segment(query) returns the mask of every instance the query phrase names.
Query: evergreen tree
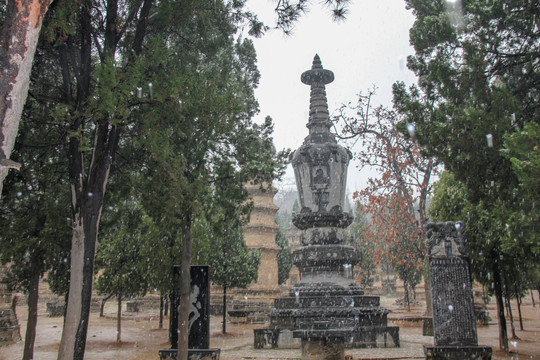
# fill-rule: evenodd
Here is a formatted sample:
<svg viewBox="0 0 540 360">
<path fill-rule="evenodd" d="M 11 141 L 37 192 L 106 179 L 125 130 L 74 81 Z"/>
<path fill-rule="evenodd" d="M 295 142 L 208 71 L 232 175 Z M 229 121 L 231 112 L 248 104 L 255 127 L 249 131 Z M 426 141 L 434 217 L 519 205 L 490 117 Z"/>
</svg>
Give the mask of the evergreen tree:
<svg viewBox="0 0 540 360">
<path fill-rule="evenodd" d="M 475 258 L 477 272 L 490 273 L 493 279 L 483 283 L 493 287 L 497 300 L 501 349 L 508 350 L 503 301 L 503 275 L 505 264 L 521 258 L 503 250 L 515 239 L 528 256 L 538 256 L 527 240 L 536 235 L 514 235 L 506 229 L 507 221 L 531 200 L 518 195 L 519 181 L 509 160 L 500 153 L 505 135 L 521 131 L 527 122 L 538 122 L 540 113 L 538 85 L 540 80 L 537 58 L 540 32 L 537 22 L 540 10 L 536 2 L 495 0 L 487 1 L 478 0 L 463 2 L 411 0 L 406 2 L 417 18 L 409 34 L 416 53 L 408 59 L 408 66 L 419 78 L 418 85 L 407 90 L 402 82 L 394 85 L 394 102 L 398 111 L 407 116 L 402 124 L 414 124 L 418 141 L 427 153 L 438 157 L 459 181 L 467 187 L 467 196 L 475 210 L 468 220 L 478 222 L 467 226 L 481 229 L 480 233 L 468 233 L 473 251 L 484 254 Z M 537 232 L 537 229 L 524 228 L 524 232 Z"/>
<path fill-rule="evenodd" d="M 50 75 L 37 90 L 40 101 L 54 122 L 60 124 L 66 138 L 64 152 L 69 163 L 70 187 L 72 191 L 72 230 L 73 235 L 70 274 L 75 281 L 70 281 L 67 315 L 58 359 L 82 359 L 85 346 L 97 234 L 106 186 L 118 148 L 126 147 L 137 134 L 139 116 L 151 113 L 150 108 L 162 107 L 165 111 L 172 102 L 179 106 L 179 100 L 185 101 L 186 108 L 193 110 L 192 103 L 202 110 L 211 98 L 201 93 L 210 74 L 218 74 L 218 67 L 206 66 L 206 70 L 199 73 L 209 59 L 227 44 L 236 29 L 236 22 L 248 18 L 254 26 L 257 20 L 243 12 L 243 2 L 224 3 L 220 1 L 209 4 L 205 1 L 191 1 L 180 7 L 176 1 L 109 1 L 105 3 L 88 0 L 80 2 L 55 1 L 49 10 L 38 50 L 45 58 L 57 60 L 37 68 L 36 72 Z M 176 63 L 181 63 L 183 78 L 191 89 L 162 80 L 166 71 L 175 71 L 173 67 L 163 70 L 163 56 L 172 56 Z M 223 76 L 223 81 L 234 72 L 240 76 L 250 76 L 242 68 L 234 67 Z M 220 98 L 224 109 L 234 112 L 228 105 L 226 95 Z M 241 91 L 242 84 L 232 80 L 231 84 Z M 193 116 L 182 122 L 182 126 L 193 120 Z M 195 129 L 186 126 L 184 130 L 186 134 Z M 207 90 L 219 91 L 215 86 L 209 86 Z M 220 123 L 218 116 L 211 120 Z"/>
<path fill-rule="evenodd" d="M 137 203 L 125 201 L 110 209 L 104 213 L 103 228 L 101 239 L 96 255 L 96 268 L 99 274 L 96 280 L 96 289 L 99 295 L 116 296 L 118 304 L 117 321 L 117 343 L 121 342 L 121 317 L 122 299 L 138 296 L 144 296 L 149 290 L 148 275 L 151 271 L 149 263 L 151 252 L 145 249 L 144 235 L 148 230 L 144 220 L 144 214 L 141 208 Z"/>
<path fill-rule="evenodd" d="M 11 289 L 25 291 L 28 302 L 28 320 L 26 331 L 23 359 L 32 359 L 36 329 L 40 278 L 50 271 L 49 281 L 53 283 L 56 273 L 66 277 L 65 267 L 68 262 L 70 230 L 69 194 L 67 184 L 67 176 L 64 165 L 65 160 L 58 155 L 58 145 L 62 140 L 54 126 L 48 123 L 32 99 L 26 106 L 24 117 L 13 153 L 13 158 L 24 164 L 19 171 L 8 175 L 4 184 L 4 194 L 0 202 L 0 260 L 2 264 L 10 264 L 7 278 L 1 280 L 6 281 Z M 46 131 L 36 131 L 39 127 Z M 65 290 L 59 294 L 65 295 Z"/>
<path fill-rule="evenodd" d="M 371 287 L 374 281 L 373 277 L 376 271 L 376 266 L 374 257 L 376 252 L 375 243 L 368 240 L 368 236 L 366 236 L 366 232 L 369 231 L 369 226 L 367 216 L 362 212 L 359 202 L 354 209 L 355 218 L 353 223 L 349 226 L 348 230 L 354 240 L 354 242 L 361 256 L 361 263 L 360 267 L 361 277 L 361 283 L 363 287 Z"/>
<path fill-rule="evenodd" d="M 275 239 L 276 243 L 280 248 L 277 255 L 278 275 L 278 284 L 284 284 L 289 278 L 290 271 L 292 267 L 291 251 L 288 240 L 284 234 L 283 230 L 280 228 L 277 233 Z"/>
<path fill-rule="evenodd" d="M 215 284 L 223 287 L 223 307 L 222 332 L 226 334 L 227 298 L 227 289 L 234 288 L 245 288 L 252 282 L 257 280 L 258 271 L 261 255 L 259 251 L 253 250 L 249 251 L 244 241 L 241 227 L 233 225 L 224 232 L 214 237 L 211 242 L 212 246 L 212 250 L 209 255 L 209 261 L 211 273 L 211 280 Z M 224 218 L 222 221 L 228 222 Z"/>
</svg>

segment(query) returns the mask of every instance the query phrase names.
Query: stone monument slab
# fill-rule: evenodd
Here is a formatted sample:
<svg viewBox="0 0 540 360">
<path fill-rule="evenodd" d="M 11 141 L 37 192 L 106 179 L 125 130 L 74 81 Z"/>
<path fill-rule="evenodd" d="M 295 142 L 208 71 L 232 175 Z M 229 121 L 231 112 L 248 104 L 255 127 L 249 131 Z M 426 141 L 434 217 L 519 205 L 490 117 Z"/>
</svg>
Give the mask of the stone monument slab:
<svg viewBox="0 0 540 360">
<path fill-rule="evenodd" d="M 192 265 L 190 268 L 190 280 L 191 288 L 189 322 L 189 350 L 202 350 L 209 349 L 210 339 L 210 297 L 209 266 L 198 266 Z M 173 353 L 178 347 L 178 317 L 179 297 L 177 289 L 173 289 L 171 296 L 171 311 L 169 335 L 170 339 L 172 352 L 168 350 L 160 350 L 160 355 Z M 178 283 L 179 271 L 179 266 L 174 266 L 175 283 Z"/>
<path fill-rule="evenodd" d="M 434 347 L 424 347 L 425 354 L 427 359 L 491 359 L 492 348 L 478 346 L 474 300 L 466 243 L 464 223 L 459 222 L 428 223 L 428 235 L 429 267 L 432 298 L 434 341 Z"/>
</svg>

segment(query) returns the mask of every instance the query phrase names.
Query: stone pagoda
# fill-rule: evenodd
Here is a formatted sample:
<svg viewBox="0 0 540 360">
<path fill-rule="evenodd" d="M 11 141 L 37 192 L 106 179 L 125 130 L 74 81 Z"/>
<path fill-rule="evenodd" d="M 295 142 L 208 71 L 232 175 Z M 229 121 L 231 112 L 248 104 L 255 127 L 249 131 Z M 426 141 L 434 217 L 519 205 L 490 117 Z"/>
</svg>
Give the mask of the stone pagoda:
<svg viewBox="0 0 540 360">
<path fill-rule="evenodd" d="M 271 309 L 274 300 L 280 296 L 280 288 L 278 284 L 278 272 L 277 255 L 280 249 L 275 240 L 279 228 L 275 221 L 275 217 L 278 207 L 274 204 L 273 199 L 277 191 L 274 187 L 264 183 L 264 187 L 250 182 L 244 185 L 253 202 L 253 209 L 250 216 L 250 221 L 244 228 L 244 239 L 249 250 L 256 250 L 261 253 L 261 257 L 257 281 L 253 283 L 246 289 L 235 289 L 231 291 L 232 297 L 228 313 L 233 323 L 263 323 L 268 321 L 268 313 Z"/>
<path fill-rule="evenodd" d="M 302 357 L 308 359 L 343 359 L 343 346 L 399 346 L 399 328 L 387 326 L 387 309 L 380 307 L 378 296 L 365 296 L 363 289 L 353 279 L 352 268 L 361 261 L 360 256 L 346 230 L 353 220 L 352 215 L 344 211 L 347 169 L 352 156 L 351 152 L 338 144 L 330 129 L 332 125 L 329 115 L 325 87 L 334 80 L 333 72 L 323 69 L 320 58 L 316 55 L 311 69 L 301 75 L 301 82 L 311 86 L 308 128 L 309 132 L 301 147 L 294 152 L 291 157 L 295 175 L 301 209 L 300 213 L 294 215 L 293 223 L 301 232 L 301 247 L 293 253 L 293 261 L 300 273 L 300 281 L 289 291 L 288 296 L 275 300 L 275 308 L 271 311 L 269 331 L 273 331 L 271 340 L 277 343 L 280 330 L 292 330 L 293 336 L 302 340 Z"/>
</svg>

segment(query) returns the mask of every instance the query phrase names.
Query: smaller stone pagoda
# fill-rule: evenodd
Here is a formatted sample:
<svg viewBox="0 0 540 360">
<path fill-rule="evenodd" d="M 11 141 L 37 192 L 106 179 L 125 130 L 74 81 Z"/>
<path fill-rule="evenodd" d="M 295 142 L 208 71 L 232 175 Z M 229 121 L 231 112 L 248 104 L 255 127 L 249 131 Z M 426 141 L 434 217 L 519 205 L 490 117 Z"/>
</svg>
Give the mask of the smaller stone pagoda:
<svg viewBox="0 0 540 360">
<path fill-rule="evenodd" d="M 277 192 L 273 186 L 255 184 L 250 182 L 245 185 L 253 202 L 253 209 L 250 216 L 250 221 L 244 228 L 244 239 L 249 250 L 258 250 L 261 254 L 261 258 L 257 281 L 253 283 L 246 289 L 235 289 L 231 291 L 232 299 L 228 312 L 232 322 L 237 323 L 263 323 L 268 321 L 268 313 L 271 309 L 273 302 L 280 294 L 280 290 L 278 282 L 278 274 L 277 255 L 280 249 L 275 240 L 279 228 L 275 221 L 275 215 L 278 209 L 272 200 Z"/>
</svg>

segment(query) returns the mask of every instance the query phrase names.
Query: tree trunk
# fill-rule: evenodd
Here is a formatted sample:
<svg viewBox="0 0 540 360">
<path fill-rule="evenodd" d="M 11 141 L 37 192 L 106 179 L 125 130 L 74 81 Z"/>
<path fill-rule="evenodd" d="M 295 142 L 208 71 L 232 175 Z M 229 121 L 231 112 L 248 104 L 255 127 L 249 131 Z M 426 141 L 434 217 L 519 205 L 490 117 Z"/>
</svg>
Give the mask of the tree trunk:
<svg viewBox="0 0 540 360">
<path fill-rule="evenodd" d="M 516 299 L 517 303 L 519 319 L 520 326 L 520 330 L 523 331 L 524 329 L 522 317 L 521 306 L 521 297 L 518 295 Z"/>
<path fill-rule="evenodd" d="M 405 297 L 406 305 L 407 303 L 407 308 L 409 312 L 411 311 L 410 306 L 409 289 L 408 282 L 406 281 L 404 281 Z"/>
<path fill-rule="evenodd" d="M 100 309 L 100 315 L 98 316 L 103 317 L 104 315 L 104 308 L 106 301 L 112 297 L 112 293 L 111 295 L 109 295 L 102 299 Z"/>
<path fill-rule="evenodd" d="M 95 252 L 97 243 L 97 236 L 99 217 L 101 208 L 93 218 L 90 214 L 76 214 L 74 218 L 74 223 L 71 253 L 70 282 L 66 316 L 58 356 L 58 360 L 82 360 L 84 355 L 92 290 L 93 273 Z"/>
<path fill-rule="evenodd" d="M 164 295 L 160 294 L 160 301 L 159 318 L 159 323 L 158 328 L 161 329 L 163 328 L 163 321 L 164 305 L 164 301 L 163 296 Z"/>
<path fill-rule="evenodd" d="M 24 347 L 23 360 L 32 360 L 33 358 L 34 346 L 36 334 L 37 318 L 38 307 L 39 285 L 39 271 L 35 270 L 30 278 L 30 282 L 28 292 L 28 318 L 25 339 Z"/>
<path fill-rule="evenodd" d="M 493 270 L 493 282 L 494 290 L 497 306 L 497 313 L 499 329 L 499 343 L 500 349 L 506 352 L 509 350 L 508 343 L 508 337 L 506 324 L 506 320 L 504 312 L 503 296 L 502 289 L 501 277 L 499 271 L 499 267 L 497 261 L 497 255 L 493 249 L 491 252 L 491 258 L 493 262 L 492 268 Z"/>
<path fill-rule="evenodd" d="M 227 310 L 227 305 L 226 296 L 227 286 L 224 285 L 223 288 L 223 307 L 222 326 L 222 333 L 225 334 L 226 332 L 226 328 Z"/>
<path fill-rule="evenodd" d="M 509 296 L 505 296 L 505 301 L 508 313 L 510 317 L 511 330 L 512 334 L 512 339 L 514 340 L 518 339 L 517 335 L 516 335 L 514 322 L 513 313 L 511 307 Z"/>
<path fill-rule="evenodd" d="M 177 360 L 188 360 L 189 334 L 189 321 L 190 295 L 191 291 L 190 276 L 190 271 L 192 252 L 192 240 L 191 236 L 192 216 L 189 209 L 183 219 L 182 240 L 182 249 L 180 275 L 180 302 L 178 320 L 178 347 Z"/>
<path fill-rule="evenodd" d="M 423 331 L 423 336 L 433 336 L 433 324 L 432 305 L 430 280 L 428 277 L 425 281 L 425 284 L 424 291 L 425 289 L 426 308 L 424 315 L 422 333 Z"/>
<path fill-rule="evenodd" d="M 18 0 L 16 1 L 8 1 L 0 36 L 0 47 L 2 51 L 0 55 L 0 65 L 3 70 L 0 76 L 0 197 L 2 192 L 3 182 L 10 168 L 18 169 L 20 165 L 10 160 L 22 113 L 28 91 L 32 64 L 43 19 L 51 0 Z"/>
<path fill-rule="evenodd" d="M 58 356 L 58 360 L 83 360 L 84 355 L 91 301 L 95 254 L 97 245 L 97 237 L 104 196 L 108 177 L 121 130 L 113 126 L 108 137 L 108 143 L 104 143 L 106 129 L 97 129 L 93 159 L 87 181 L 82 180 L 82 155 L 78 149 L 78 143 L 70 144 L 70 173 L 72 194 L 73 220 L 73 231 L 71 252 L 70 277 L 70 283 L 66 315 Z"/>
<path fill-rule="evenodd" d="M 69 136 L 69 172 L 72 200 L 72 209 L 73 213 L 70 284 L 65 321 L 57 360 L 83 360 L 86 340 L 92 290 L 93 272 L 99 222 L 109 173 L 123 127 L 111 124 L 112 119 L 104 118 L 95 122 L 93 145 L 89 163 L 84 165 L 85 154 L 81 150 L 81 139 L 76 136 Z M 65 102 L 74 108 L 76 113 L 82 109 L 86 100 L 91 96 L 93 43 L 91 37 L 93 32 L 91 11 L 92 5 L 91 0 L 82 0 L 77 2 L 79 12 L 78 21 L 80 28 L 78 32 L 80 49 L 76 63 L 72 65 L 75 70 L 77 90 L 75 100 L 71 94 L 66 94 Z M 141 52 L 149 14 L 154 0 L 144 0 L 137 23 L 133 44 L 133 52 L 129 52 L 131 62 Z M 106 41 L 104 52 L 114 59 L 117 44 L 121 38 L 117 28 L 115 3 L 110 2 L 111 7 L 107 6 Z M 85 126 L 85 115 L 83 111 L 79 116 L 73 118 L 69 130 L 76 133 Z M 63 77 L 64 85 L 70 85 L 71 79 Z M 71 66 L 66 60 L 61 66 Z"/>
<path fill-rule="evenodd" d="M 535 302 L 534 297 L 533 290 L 530 290 L 530 293 L 533 307 L 535 307 Z"/>
<path fill-rule="evenodd" d="M 121 292 L 118 293 L 117 306 L 117 337 L 116 341 L 117 343 L 121 343 L 121 326 L 122 306 L 122 296 Z"/>
</svg>

